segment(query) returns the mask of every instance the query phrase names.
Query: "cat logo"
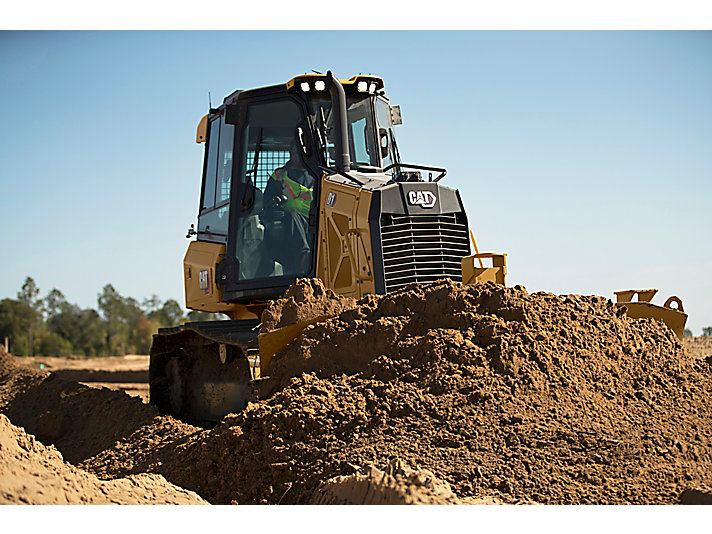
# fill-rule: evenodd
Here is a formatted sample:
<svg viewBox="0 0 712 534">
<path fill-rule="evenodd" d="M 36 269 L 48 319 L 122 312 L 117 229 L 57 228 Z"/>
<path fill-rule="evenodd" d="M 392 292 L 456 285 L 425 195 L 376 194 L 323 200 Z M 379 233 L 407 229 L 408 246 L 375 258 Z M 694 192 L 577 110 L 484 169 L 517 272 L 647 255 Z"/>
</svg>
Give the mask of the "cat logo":
<svg viewBox="0 0 712 534">
<path fill-rule="evenodd" d="M 409 204 L 414 205 L 418 205 L 424 208 L 431 208 L 436 204 L 437 198 L 435 194 L 429 191 L 408 191 L 408 200 Z"/>
</svg>

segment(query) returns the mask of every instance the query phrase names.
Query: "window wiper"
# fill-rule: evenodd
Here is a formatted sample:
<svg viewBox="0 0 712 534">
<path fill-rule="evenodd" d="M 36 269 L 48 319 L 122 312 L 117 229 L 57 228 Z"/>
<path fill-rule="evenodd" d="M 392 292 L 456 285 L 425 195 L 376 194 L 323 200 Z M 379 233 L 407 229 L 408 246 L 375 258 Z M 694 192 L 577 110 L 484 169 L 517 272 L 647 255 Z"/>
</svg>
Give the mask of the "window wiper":
<svg viewBox="0 0 712 534">
<path fill-rule="evenodd" d="M 318 119 L 320 119 L 320 123 L 318 126 L 317 130 L 319 133 L 319 139 L 323 155 L 324 162 L 328 162 L 328 135 L 329 133 L 327 125 L 327 119 L 325 115 L 323 107 L 319 107 L 319 114 Z"/>
<path fill-rule="evenodd" d="M 256 175 L 257 173 L 263 135 L 263 129 L 260 127 L 252 168 L 245 173 L 247 180 L 246 186 L 241 203 L 243 212 L 249 211 L 254 206 L 255 194 L 255 186 L 252 182 L 256 183 Z M 246 200 L 246 197 L 249 192 L 249 199 Z"/>
</svg>

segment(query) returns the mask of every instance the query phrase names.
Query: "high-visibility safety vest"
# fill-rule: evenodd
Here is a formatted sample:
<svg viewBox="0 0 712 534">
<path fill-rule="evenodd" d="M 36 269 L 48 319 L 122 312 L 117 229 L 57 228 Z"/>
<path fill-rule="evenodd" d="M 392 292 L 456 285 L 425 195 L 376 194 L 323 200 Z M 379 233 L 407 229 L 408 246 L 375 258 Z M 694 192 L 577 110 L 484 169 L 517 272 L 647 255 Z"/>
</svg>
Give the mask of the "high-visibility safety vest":
<svg viewBox="0 0 712 534">
<path fill-rule="evenodd" d="M 312 189 L 302 185 L 288 177 L 288 173 L 286 169 L 276 169 L 272 175 L 273 178 L 282 184 L 282 192 L 288 198 L 280 204 L 285 211 L 295 211 L 306 217 L 309 216 L 310 207 L 313 199 L 312 194 Z"/>
</svg>

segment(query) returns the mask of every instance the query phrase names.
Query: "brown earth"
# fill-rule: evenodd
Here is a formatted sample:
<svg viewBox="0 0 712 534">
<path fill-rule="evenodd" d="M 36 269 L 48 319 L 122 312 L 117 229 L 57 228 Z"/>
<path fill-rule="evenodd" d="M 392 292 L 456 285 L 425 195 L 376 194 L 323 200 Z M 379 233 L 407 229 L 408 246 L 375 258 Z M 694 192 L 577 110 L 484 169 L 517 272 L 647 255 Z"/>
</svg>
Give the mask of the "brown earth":
<svg viewBox="0 0 712 534">
<path fill-rule="evenodd" d="M 371 466 L 362 473 L 335 477 L 320 484 L 312 496 L 310 503 L 319 505 L 330 504 L 398 505 L 403 504 L 413 505 L 476 504 L 503 504 L 497 498 L 460 499 L 453 493 L 448 483 L 440 480 L 430 471 L 422 469 L 413 470 L 396 460 L 390 462 L 384 471 Z"/>
<path fill-rule="evenodd" d="M 701 337 L 687 337 L 683 339 L 683 344 L 694 357 L 701 359 L 708 358 L 712 358 L 712 336 L 703 336 Z"/>
<path fill-rule="evenodd" d="M 43 369 L 51 372 L 57 377 L 67 380 L 80 382 L 90 387 L 111 389 L 124 391 L 129 395 L 139 397 L 145 403 L 149 403 L 149 392 L 148 379 L 149 355 L 127 355 L 123 356 L 86 358 L 78 357 L 23 357 L 17 360 L 21 366 L 33 369 Z"/>
<path fill-rule="evenodd" d="M 159 414 L 155 407 L 143 403 L 140 398 L 131 397 L 123 392 L 92 388 L 76 382 L 67 380 L 45 370 L 30 369 L 15 362 L 23 359 L 11 359 L 5 356 L 0 359 L 0 411 L 9 417 L 13 424 L 20 426 L 44 443 L 56 445 L 68 462 L 77 463 L 113 446 L 118 440 L 129 436 L 136 430 L 149 423 Z"/>
<path fill-rule="evenodd" d="M 321 281 L 317 279 L 300 279 L 285 292 L 283 298 L 275 300 L 266 308 L 261 317 L 262 331 L 269 331 L 321 316 L 332 316 L 337 315 L 346 310 L 356 307 L 357 303 L 355 298 L 339 296 L 330 289 L 326 289 Z"/>
<path fill-rule="evenodd" d="M 307 328 L 291 345 L 275 357 L 259 401 L 250 404 L 244 412 L 227 416 L 213 429 L 203 430 L 154 413 L 149 407 L 122 394 L 83 386 L 26 370 L 0 374 L 0 409 L 16 424 L 44 429 L 44 442 L 54 443 L 65 456 L 103 479 L 154 472 L 214 503 L 307 503 L 317 499 L 328 482 L 357 486 L 380 470 L 403 484 L 406 469 L 427 470 L 462 503 L 482 497 L 489 502 L 532 502 L 559 504 L 676 503 L 685 495 L 702 495 L 712 479 L 711 359 L 692 355 L 666 326 L 651 320 L 631 320 L 604 297 L 529 293 L 521 287 L 504 288 L 491 284 L 464 286 L 447 281 L 410 287 L 383 297 L 368 296 L 353 306 L 319 288 L 320 283 L 300 281 L 285 300 L 264 314 L 271 328 L 341 309 L 339 316 Z M 101 424 L 101 417 L 117 419 L 117 428 Z M 390 467 L 399 460 L 401 481 Z M 42 418 L 59 424 L 39 424 Z"/>
<path fill-rule="evenodd" d="M 161 475 L 145 474 L 133 475 L 124 479 L 101 481 L 94 476 L 64 462 L 61 454 L 52 446 L 47 447 L 20 428 L 12 425 L 6 416 L 0 414 L 0 470 L 2 483 L 0 487 L 0 504 L 208 504 L 196 494 L 170 484 Z"/>
</svg>

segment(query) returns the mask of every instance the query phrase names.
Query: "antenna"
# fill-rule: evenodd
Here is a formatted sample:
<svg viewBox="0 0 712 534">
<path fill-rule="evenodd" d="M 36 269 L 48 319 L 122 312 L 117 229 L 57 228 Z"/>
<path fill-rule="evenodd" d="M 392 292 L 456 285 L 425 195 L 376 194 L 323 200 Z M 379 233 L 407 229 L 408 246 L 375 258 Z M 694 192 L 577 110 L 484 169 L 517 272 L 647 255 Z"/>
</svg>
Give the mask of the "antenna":
<svg viewBox="0 0 712 534">
<path fill-rule="evenodd" d="M 319 75 L 323 75 L 324 74 L 320 72 L 312 69 L 312 72 Z"/>
<path fill-rule="evenodd" d="M 211 94 L 209 90 L 208 94 L 209 96 L 209 109 L 212 109 L 211 98 Z"/>
</svg>

